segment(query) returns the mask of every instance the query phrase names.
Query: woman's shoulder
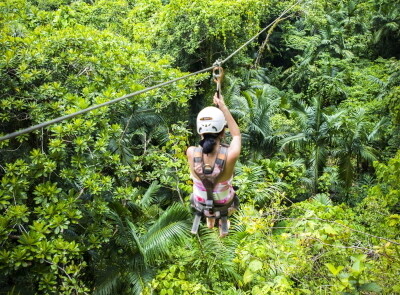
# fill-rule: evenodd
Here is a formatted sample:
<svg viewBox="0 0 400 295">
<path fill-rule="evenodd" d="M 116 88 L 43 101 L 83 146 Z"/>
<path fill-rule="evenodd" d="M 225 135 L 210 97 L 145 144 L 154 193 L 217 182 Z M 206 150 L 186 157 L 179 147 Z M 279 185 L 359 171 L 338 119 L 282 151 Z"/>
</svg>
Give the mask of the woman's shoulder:
<svg viewBox="0 0 400 295">
<path fill-rule="evenodd" d="M 234 162 L 237 160 L 240 154 L 241 150 L 241 140 L 240 136 L 235 136 L 230 143 L 228 150 L 228 159 Z"/>
<path fill-rule="evenodd" d="M 186 153 L 187 157 L 191 157 L 193 155 L 194 149 L 197 147 L 193 146 L 189 146 L 191 147 L 188 147 Z"/>
</svg>

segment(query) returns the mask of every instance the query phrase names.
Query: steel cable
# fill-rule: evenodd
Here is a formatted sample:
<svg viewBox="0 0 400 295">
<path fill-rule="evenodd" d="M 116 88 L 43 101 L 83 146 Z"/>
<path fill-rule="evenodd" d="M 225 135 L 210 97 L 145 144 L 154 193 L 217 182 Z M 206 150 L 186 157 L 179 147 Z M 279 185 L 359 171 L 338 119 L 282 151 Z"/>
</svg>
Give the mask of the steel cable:
<svg viewBox="0 0 400 295">
<path fill-rule="evenodd" d="M 103 103 L 86 108 L 76 112 L 53 119 L 18 131 L 8 134 L 4 136 L 0 137 L 0 142 L 34 131 L 64 120 L 69 119 L 78 115 L 100 108 L 132 97 L 173 83 L 183 79 L 209 71 L 213 70 L 215 66 L 212 66 L 207 68 L 188 74 L 184 76 L 161 83 L 123 96 Z M 273 21 L 255 35 L 223 60 L 217 62 L 221 65 L 226 62 L 234 56 L 245 47 L 256 39 L 260 35 L 278 21 L 302 0 L 298 0 L 297 2 L 286 9 Z"/>
</svg>

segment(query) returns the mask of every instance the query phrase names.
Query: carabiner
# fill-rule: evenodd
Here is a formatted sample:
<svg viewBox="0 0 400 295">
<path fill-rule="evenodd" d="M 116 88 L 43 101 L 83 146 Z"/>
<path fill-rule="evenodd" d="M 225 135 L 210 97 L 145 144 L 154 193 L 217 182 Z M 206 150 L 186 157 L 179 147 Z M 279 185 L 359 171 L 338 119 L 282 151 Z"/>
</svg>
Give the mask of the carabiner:
<svg viewBox="0 0 400 295">
<path fill-rule="evenodd" d="M 220 66 L 215 66 L 213 69 L 213 79 L 215 83 L 221 83 L 223 76 L 224 72 L 222 67 Z"/>
<path fill-rule="evenodd" d="M 224 73 L 223 68 L 219 65 L 218 65 L 213 68 L 213 81 L 216 83 L 217 87 L 216 91 L 217 93 L 218 99 L 220 96 L 221 88 L 221 84 L 223 77 Z"/>
</svg>

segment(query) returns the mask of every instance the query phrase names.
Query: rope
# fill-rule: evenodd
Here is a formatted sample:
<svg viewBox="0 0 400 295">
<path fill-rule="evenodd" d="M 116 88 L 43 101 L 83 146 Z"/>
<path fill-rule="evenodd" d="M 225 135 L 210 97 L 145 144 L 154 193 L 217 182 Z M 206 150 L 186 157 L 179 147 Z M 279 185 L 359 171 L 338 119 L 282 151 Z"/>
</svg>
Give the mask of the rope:
<svg viewBox="0 0 400 295">
<path fill-rule="evenodd" d="M 0 137 L 0 142 L 34 131 L 64 120 L 69 119 L 78 115 L 106 106 L 149 91 L 155 89 L 171 84 L 180 80 L 212 70 L 216 66 L 212 66 L 207 68 L 188 74 L 184 76 L 161 83 L 126 95 L 97 105 L 92 106 L 82 110 L 63 116 L 29 127 Z M 263 29 L 246 42 L 222 61 L 218 61 L 220 65 L 226 62 L 234 56 L 245 47 L 256 39 L 260 35 L 277 22 L 295 6 L 303 0 L 297 0 L 297 2 L 285 10 L 273 21 Z"/>
</svg>

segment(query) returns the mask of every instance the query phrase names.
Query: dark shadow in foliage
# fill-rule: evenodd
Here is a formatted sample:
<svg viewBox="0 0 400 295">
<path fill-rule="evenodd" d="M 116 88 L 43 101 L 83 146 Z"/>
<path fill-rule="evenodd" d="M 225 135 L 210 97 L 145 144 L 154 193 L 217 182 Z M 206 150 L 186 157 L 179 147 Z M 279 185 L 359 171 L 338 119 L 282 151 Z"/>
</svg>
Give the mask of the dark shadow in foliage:
<svg viewBox="0 0 400 295">
<path fill-rule="evenodd" d="M 149 144 L 158 145 L 164 145 L 168 139 L 168 131 L 167 126 L 162 116 L 154 112 L 154 110 L 148 109 L 140 109 L 133 112 L 131 115 L 124 118 L 121 123 L 124 129 L 122 135 L 117 140 L 111 139 L 109 148 L 110 148 L 112 152 L 120 155 L 122 163 L 128 164 L 134 155 L 141 155 L 146 153 Z"/>
<path fill-rule="evenodd" d="M 400 59 L 400 9 L 398 1 L 394 0 L 390 1 L 384 1 L 386 2 L 379 5 L 377 16 L 376 14 L 372 20 L 373 44 L 376 50 L 376 56 L 380 56 L 386 58 L 395 57 Z"/>
</svg>

